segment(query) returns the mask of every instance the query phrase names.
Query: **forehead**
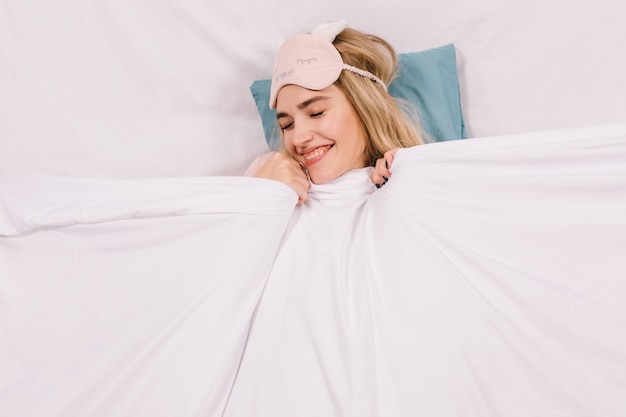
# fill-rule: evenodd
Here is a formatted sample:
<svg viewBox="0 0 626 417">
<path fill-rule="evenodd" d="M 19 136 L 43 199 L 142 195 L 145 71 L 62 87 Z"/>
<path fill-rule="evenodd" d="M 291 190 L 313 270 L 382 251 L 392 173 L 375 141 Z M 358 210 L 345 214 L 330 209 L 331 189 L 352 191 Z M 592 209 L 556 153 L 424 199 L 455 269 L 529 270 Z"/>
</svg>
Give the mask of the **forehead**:
<svg viewBox="0 0 626 417">
<path fill-rule="evenodd" d="M 346 102 L 345 96 L 339 87 L 334 84 L 321 90 L 312 90 L 296 85 L 291 84 L 283 87 L 279 92 L 277 98 L 277 104 L 276 108 L 278 113 L 297 110 L 302 110 L 309 105 L 319 102 L 329 103 Z"/>
</svg>

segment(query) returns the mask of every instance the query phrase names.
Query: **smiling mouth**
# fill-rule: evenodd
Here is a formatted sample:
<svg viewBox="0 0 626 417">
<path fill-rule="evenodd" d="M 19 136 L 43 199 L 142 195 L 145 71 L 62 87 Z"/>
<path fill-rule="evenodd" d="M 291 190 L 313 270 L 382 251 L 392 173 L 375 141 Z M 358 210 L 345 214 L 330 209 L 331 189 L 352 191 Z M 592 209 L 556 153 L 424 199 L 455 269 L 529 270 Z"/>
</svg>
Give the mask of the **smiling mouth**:
<svg viewBox="0 0 626 417">
<path fill-rule="evenodd" d="M 305 161 L 305 164 L 309 165 L 307 164 L 313 163 L 320 159 L 327 152 L 332 148 L 332 145 L 325 145 L 327 146 L 322 146 L 315 149 L 310 152 L 306 153 L 302 155 Z"/>
</svg>

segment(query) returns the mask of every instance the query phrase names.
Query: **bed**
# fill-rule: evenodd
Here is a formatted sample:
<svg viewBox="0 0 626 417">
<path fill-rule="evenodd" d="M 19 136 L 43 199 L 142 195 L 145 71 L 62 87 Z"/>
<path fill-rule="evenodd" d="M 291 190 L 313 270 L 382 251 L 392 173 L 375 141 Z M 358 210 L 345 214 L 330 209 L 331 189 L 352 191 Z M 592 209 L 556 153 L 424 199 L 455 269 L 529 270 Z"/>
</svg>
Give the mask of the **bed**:
<svg viewBox="0 0 626 417">
<path fill-rule="evenodd" d="M 491 2 L 340 2 L 292 3 L 240 1 L 219 4 L 198 1 L 54 2 L 0 0 L 0 416 L 415 416 L 623 416 L 626 411 L 626 214 L 626 58 L 624 54 L 626 5 L 612 1 Z M 367 167 L 325 186 L 312 186 L 309 204 L 294 208 L 295 192 L 281 183 L 242 176 L 251 161 L 276 147 L 273 116 L 265 104 L 273 54 L 278 40 L 337 17 L 389 40 L 400 52 L 403 71 L 391 90 L 416 105 L 432 143 L 398 152 L 391 181 L 378 191 L 369 181 Z"/>
</svg>

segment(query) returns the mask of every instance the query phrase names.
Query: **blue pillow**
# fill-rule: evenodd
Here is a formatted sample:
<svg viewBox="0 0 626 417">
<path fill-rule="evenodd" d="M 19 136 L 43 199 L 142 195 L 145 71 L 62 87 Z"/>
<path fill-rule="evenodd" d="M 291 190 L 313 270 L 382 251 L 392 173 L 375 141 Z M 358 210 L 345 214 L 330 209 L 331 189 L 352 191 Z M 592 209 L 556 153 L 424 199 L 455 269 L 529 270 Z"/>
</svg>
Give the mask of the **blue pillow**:
<svg viewBox="0 0 626 417">
<path fill-rule="evenodd" d="M 399 74 L 390 84 L 388 88 L 391 95 L 408 101 L 414 106 L 420 117 L 421 127 L 434 141 L 443 141 L 467 138 L 461 108 L 455 50 L 454 45 L 450 44 L 440 47 L 418 52 L 398 54 L 399 62 Z M 275 110 L 269 109 L 270 80 L 255 80 L 250 87 L 258 111 L 262 121 L 266 141 L 271 149 L 277 149 L 280 139 Z"/>
</svg>

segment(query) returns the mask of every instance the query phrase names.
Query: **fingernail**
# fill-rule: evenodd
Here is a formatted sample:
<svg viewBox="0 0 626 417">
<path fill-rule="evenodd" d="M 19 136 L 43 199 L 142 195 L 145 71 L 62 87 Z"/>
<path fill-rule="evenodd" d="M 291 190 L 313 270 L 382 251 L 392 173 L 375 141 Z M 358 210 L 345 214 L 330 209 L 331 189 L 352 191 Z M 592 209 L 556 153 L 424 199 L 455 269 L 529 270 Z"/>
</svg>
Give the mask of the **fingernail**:
<svg viewBox="0 0 626 417">
<path fill-rule="evenodd" d="M 385 160 L 385 165 L 388 170 L 389 168 L 387 160 Z"/>
<path fill-rule="evenodd" d="M 375 185 L 377 189 L 381 188 L 381 185 L 377 183 Z"/>
<path fill-rule="evenodd" d="M 389 179 L 387 179 L 389 178 L 383 175 L 382 177 L 383 177 L 385 183 L 388 182 Z"/>
</svg>

